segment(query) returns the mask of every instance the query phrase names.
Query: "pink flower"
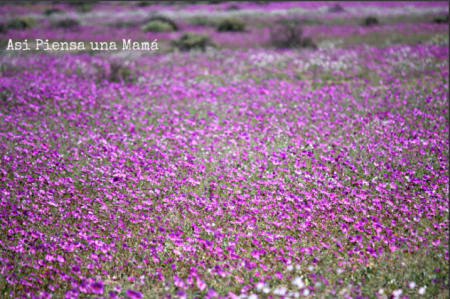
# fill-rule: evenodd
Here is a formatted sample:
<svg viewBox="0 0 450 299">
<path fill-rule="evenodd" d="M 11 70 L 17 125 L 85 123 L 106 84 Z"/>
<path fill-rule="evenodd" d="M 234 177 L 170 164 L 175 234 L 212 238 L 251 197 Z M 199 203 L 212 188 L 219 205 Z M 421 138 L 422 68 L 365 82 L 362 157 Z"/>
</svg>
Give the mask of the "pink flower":
<svg viewBox="0 0 450 299">
<path fill-rule="evenodd" d="M 231 299 L 236 299 L 241 298 L 232 292 L 230 291 L 229 290 L 228 295 Z"/>
<path fill-rule="evenodd" d="M 103 294 L 104 288 L 104 287 L 103 283 L 99 282 L 94 282 L 96 283 L 91 284 L 90 289 L 91 287 L 91 291 L 95 294 Z"/>
<path fill-rule="evenodd" d="M 184 282 L 181 278 L 176 275 L 174 275 L 173 278 L 174 278 L 174 282 L 175 286 L 185 289 L 187 288 L 186 284 Z"/>
<path fill-rule="evenodd" d="M 277 279 L 281 279 L 280 280 L 283 278 L 283 274 L 279 272 L 276 272 L 275 275 L 277 278 Z"/>
<path fill-rule="evenodd" d="M 190 285 L 194 284 L 193 283 L 193 278 L 191 274 L 190 273 L 186 279 L 186 282 Z"/>
<path fill-rule="evenodd" d="M 254 250 L 251 252 L 251 256 L 256 259 L 259 260 L 260 257 L 259 252 L 258 250 Z"/>
<path fill-rule="evenodd" d="M 373 222 L 373 226 L 378 234 L 380 234 L 382 231 L 382 224 L 377 222 Z"/>
<path fill-rule="evenodd" d="M 217 265 L 216 265 L 214 269 L 216 273 L 218 273 L 220 276 L 225 277 L 226 277 L 226 273 L 224 271 L 221 266 Z"/>
<path fill-rule="evenodd" d="M 209 289 L 207 293 L 208 296 L 213 297 L 217 297 L 218 295 L 218 293 L 213 289 Z"/>
<path fill-rule="evenodd" d="M 185 291 L 181 290 L 180 290 L 176 293 L 178 297 L 178 298 L 182 299 L 186 299 L 187 297 L 187 295 Z"/>
<path fill-rule="evenodd" d="M 82 281 L 79 285 L 79 290 L 83 293 L 87 293 L 88 291 L 88 286 L 86 282 L 84 281 Z"/>
<path fill-rule="evenodd" d="M 66 262 L 65 261 L 64 257 L 60 256 L 57 257 L 58 262 L 62 263 Z"/>
<path fill-rule="evenodd" d="M 128 289 L 126 293 L 127 297 L 131 298 L 132 299 L 141 299 L 143 297 L 142 293 Z"/>
<path fill-rule="evenodd" d="M 205 282 L 198 278 L 197 279 L 197 286 L 202 292 L 206 287 L 206 286 Z"/>
</svg>

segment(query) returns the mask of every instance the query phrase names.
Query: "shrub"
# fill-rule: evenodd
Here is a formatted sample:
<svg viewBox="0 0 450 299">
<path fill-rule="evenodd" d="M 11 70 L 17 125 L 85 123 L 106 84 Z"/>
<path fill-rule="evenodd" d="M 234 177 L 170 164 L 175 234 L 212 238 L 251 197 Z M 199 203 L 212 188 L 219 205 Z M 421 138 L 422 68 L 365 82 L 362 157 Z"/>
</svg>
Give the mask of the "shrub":
<svg viewBox="0 0 450 299">
<path fill-rule="evenodd" d="M 95 82 L 101 82 L 104 80 L 111 82 L 120 83 L 136 82 L 137 78 L 135 71 L 131 68 L 120 61 L 112 61 L 107 66 L 101 65 L 94 65 L 94 67 L 97 71 L 95 78 Z"/>
<path fill-rule="evenodd" d="M 110 23 L 107 24 L 108 26 L 118 28 L 126 28 L 133 27 L 142 26 L 142 22 L 138 21 L 132 20 L 130 21 L 114 21 Z"/>
<path fill-rule="evenodd" d="M 77 8 L 76 11 L 79 13 L 84 13 L 91 12 L 92 10 L 92 5 L 87 3 L 84 3 L 84 4 Z"/>
<path fill-rule="evenodd" d="M 236 18 L 227 18 L 221 21 L 220 21 L 217 27 L 217 31 L 222 32 L 234 32 L 245 31 L 246 24 L 243 20 Z"/>
<path fill-rule="evenodd" d="M 443 24 L 447 23 L 448 25 L 449 21 L 449 15 L 447 14 L 448 15 L 444 15 L 438 16 L 433 19 L 433 23 L 439 24 Z"/>
<path fill-rule="evenodd" d="M 80 24 L 78 20 L 74 19 L 62 19 L 64 20 L 60 20 L 53 23 L 53 27 L 60 28 L 68 29 L 71 28 L 75 28 L 79 26 Z"/>
<path fill-rule="evenodd" d="M 194 4 L 202 1 L 140 1 L 135 4 L 139 7 L 144 7 L 151 6 L 157 4 L 162 5 L 166 5 L 168 6 L 182 4 L 180 5 L 190 4 Z"/>
<path fill-rule="evenodd" d="M 363 26 L 367 26 L 368 27 L 372 26 L 376 26 L 380 23 L 379 22 L 377 18 L 372 16 L 368 16 L 368 17 L 364 19 L 363 24 Z"/>
<path fill-rule="evenodd" d="M 3 23 L 1 23 L 0 26 L 0 33 L 6 33 L 7 31 L 7 25 Z"/>
<path fill-rule="evenodd" d="M 165 25 L 171 26 L 171 30 L 162 30 L 165 31 L 178 31 L 178 27 L 176 23 L 172 20 L 164 16 L 154 16 L 147 20 L 146 21 L 144 27 L 148 25 L 153 22 L 157 21 L 160 23 L 165 23 Z M 151 28 L 155 28 L 159 25 L 162 29 L 161 24 L 154 23 L 156 24 L 153 25 L 149 27 Z M 169 27 L 165 26 L 164 28 L 168 28 Z M 143 27 L 142 29 L 145 31 Z M 156 31 L 154 32 L 158 32 L 160 31 Z M 150 31 L 152 30 L 147 30 Z"/>
<path fill-rule="evenodd" d="M 179 39 L 175 40 L 172 41 L 172 45 L 181 51 L 183 51 L 200 50 L 205 51 L 208 46 L 214 46 L 211 42 L 209 37 L 205 35 L 190 33 L 184 33 Z"/>
<path fill-rule="evenodd" d="M 137 2 L 136 6 L 140 7 L 144 7 L 151 6 L 157 3 L 154 2 L 156 1 L 140 1 L 138 2 Z"/>
<path fill-rule="evenodd" d="M 228 7 L 227 6 L 226 11 L 235 11 L 240 10 L 240 7 L 236 5 L 232 5 Z"/>
<path fill-rule="evenodd" d="M 49 16 L 55 14 L 59 14 L 63 13 L 63 11 L 59 9 L 55 8 L 47 8 L 49 9 L 45 9 L 42 13 L 44 15 Z"/>
<path fill-rule="evenodd" d="M 35 20 L 31 18 L 27 17 L 22 17 L 20 18 L 16 18 L 12 20 L 7 23 L 7 28 L 10 29 L 17 29 L 19 30 L 33 27 L 35 24 Z"/>
<path fill-rule="evenodd" d="M 101 1 L 69 1 L 64 3 L 74 6 L 83 6 L 89 4 L 94 4 L 99 2 Z"/>
<path fill-rule="evenodd" d="M 334 13 L 338 13 L 346 11 L 345 10 L 340 4 L 336 3 L 335 5 L 329 7 L 328 12 Z"/>
<path fill-rule="evenodd" d="M 300 47 L 303 48 L 317 49 L 318 48 L 316 44 L 314 42 L 311 37 L 305 37 L 301 39 L 300 43 Z"/>
<path fill-rule="evenodd" d="M 172 25 L 171 27 L 170 24 L 157 20 L 153 20 L 155 21 L 152 21 L 143 26 L 142 29 L 145 32 L 160 32 L 173 31 Z"/>
<path fill-rule="evenodd" d="M 217 22 L 215 19 L 203 16 L 196 16 L 198 17 L 194 17 L 189 20 L 189 24 L 193 25 L 202 26 L 217 26 Z"/>
<path fill-rule="evenodd" d="M 275 24 L 280 24 L 284 26 L 295 26 L 314 25 L 318 25 L 322 24 L 322 22 L 316 19 L 312 19 L 308 18 L 304 19 L 294 18 L 284 18 L 276 21 L 275 20 Z"/>
<path fill-rule="evenodd" d="M 134 73 L 129 67 L 122 64 L 123 63 L 115 62 L 111 62 L 110 64 L 110 68 L 109 81 L 112 82 L 131 82 L 135 81 L 136 77 Z"/>
<path fill-rule="evenodd" d="M 270 32 L 272 44 L 277 48 L 308 48 L 317 49 L 317 46 L 310 37 L 303 37 L 303 30 L 300 21 L 295 19 L 287 19 L 277 21 L 271 28 L 271 32 Z"/>
<path fill-rule="evenodd" d="M 303 25 L 307 25 L 312 26 L 324 24 L 322 22 L 316 19 L 301 19 L 303 20 L 299 20 L 299 23 Z"/>
</svg>

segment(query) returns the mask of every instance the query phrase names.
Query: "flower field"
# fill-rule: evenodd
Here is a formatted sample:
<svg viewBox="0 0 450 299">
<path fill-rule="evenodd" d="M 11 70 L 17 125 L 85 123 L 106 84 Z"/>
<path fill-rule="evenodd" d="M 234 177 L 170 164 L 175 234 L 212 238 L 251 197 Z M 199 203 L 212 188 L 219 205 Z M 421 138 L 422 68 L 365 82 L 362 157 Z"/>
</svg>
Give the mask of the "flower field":
<svg viewBox="0 0 450 299">
<path fill-rule="evenodd" d="M 231 3 L 138 6 L 134 3 L 96 3 L 90 12 L 81 13 L 67 3 L 53 5 L 67 13 L 48 17 L 40 13 L 50 4 L 20 5 L 6 4 L 0 7 L 0 15 L 34 17 L 37 26 L 0 32 L 0 298 L 373 298 L 448 298 L 449 290 L 449 67 L 448 24 L 432 24 L 433 16 L 448 12 L 448 3 L 343 2 L 344 13 L 326 12 L 330 2 L 233 3 L 242 7 L 227 10 Z M 8 39 L 19 41 L 39 38 L 54 41 L 121 41 L 127 39 L 159 42 L 160 51 L 5 51 Z M 288 14 L 300 17 L 313 14 L 322 24 L 305 25 L 305 33 L 317 41 L 318 49 L 273 49 L 264 20 L 276 20 Z M 145 33 L 137 26 L 115 28 L 112 23 L 138 20 L 155 11 L 163 12 L 180 24 L 177 32 Z M 193 25 L 190 20 L 203 14 L 218 18 L 229 14 L 249 18 L 246 32 L 216 32 L 213 27 Z M 172 51 L 169 41 L 188 31 L 208 34 L 217 46 L 204 52 Z M 67 15 L 79 21 L 79 29 L 68 31 L 50 25 Z M 356 19 L 369 14 L 379 16 L 383 23 L 377 27 L 361 27 Z"/>
</svg>

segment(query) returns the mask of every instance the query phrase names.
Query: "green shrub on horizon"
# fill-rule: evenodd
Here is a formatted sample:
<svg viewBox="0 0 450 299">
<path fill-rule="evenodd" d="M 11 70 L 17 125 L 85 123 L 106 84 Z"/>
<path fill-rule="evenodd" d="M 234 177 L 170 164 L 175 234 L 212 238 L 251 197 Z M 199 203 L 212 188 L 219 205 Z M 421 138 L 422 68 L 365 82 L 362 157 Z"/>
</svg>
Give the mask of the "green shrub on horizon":
<svg viewBox="0 0 450 299">
<path fill-rule="evenodd" d="M 44 15 L 49 16 L 55 14 L 59 14 L 64 13 L 63 11 L 57 8 L 47 8 L 49 9 L 45 9 L 42 13 Z"/>
<path fill-rule="evenodd" d="M 220 32 L 240 32 L 245 31 L 246 26 L 245 22 L 241 19 L 237 18 L 226 18 L 219 22 L 217 26 L 217 31 Z"/>
<path fill-rule="evenodd" d="M 147 32 L 161 32 L 174 31 L 173 27 L 169 24 L 168 23 L 157 20 L 153 20 L 155 21 L 151 21 L 142 27 L 142 31 Z"/>
<path fill-rule="evenodd" d="M 212 26 L 216 27 L 218 25 L 218 21 L 215 19 L 210 17 L 202 16 L 195 16 L 197 17 L 190 18 L 188 22 L 190 25 L 203 26 Z"/>
<path fill-rule="evenodd" d="M 57 28 L 61 28 L 66 29 L 79 27 L 80 23 L 78 20 L 69 18 L 70 19 L 64 19 L 57 21 L 52 24 L 53 27 Z"/>
<path fill-rule="evenodd" d="M 28 17 L 18 17 L 20 18 L 15 18 L 9 21 L 6 26 L 9 29 L 14 29 L 21 30 L 30 28 L 35 26 L 36 25 L 36 21 L 32 18 Z"/>
<path fill-rule="evenodd" d="M 379 24 L 379 22 L 377 17 L 371 16 L 369 16 L 365 18 L 363 22 L 363 26 L 369 27 L 374 26 L 380 25 Z"/>
<path fill-rule="evenodd" d="M 276 21 L 270 30 L 271 38 L 272 45 L 276 48 L 284 49 L 291 48 L 304 48 L 317 49 L 317 45 L 316 45 L 311 37 L 303 37 L 303 29 L 300 20 L 296 19 L 282 19 L 277 21 Z"/>
<path fill-rule="evenodd" d="M 164 28 L 169 28 L 168 25 L 172 29 L 164 31 L 178 31 L 178 25 L 171 19 L 167 17 L 163 16 L 153 16 L 145 21 L 145 26 L 153 22 L 155 22 L 157 21 L 161 23 L 165 23 Z M 159 26 L 159 27 L 163 28 L 161 24 L 156 23 L 150 26 L 151 28 L 152 26 L 155 28 Z"/>
<path fill-rule="evenodd" d="M 205 51 L 207 46 L 214 46 L 209 37 L 206 35 L 191 33 L 184 33 L 179 39 L 175 40 L 172 41 L 172 45 L 181 51 L 183 51 L 200 50 Z"/>
</svg>

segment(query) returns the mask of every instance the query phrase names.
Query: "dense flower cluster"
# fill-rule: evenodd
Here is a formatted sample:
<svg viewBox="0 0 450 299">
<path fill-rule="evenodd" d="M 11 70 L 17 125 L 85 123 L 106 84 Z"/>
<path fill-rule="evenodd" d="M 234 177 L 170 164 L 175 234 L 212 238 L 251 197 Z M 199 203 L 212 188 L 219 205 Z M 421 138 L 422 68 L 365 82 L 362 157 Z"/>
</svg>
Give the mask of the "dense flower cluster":
<svg viewBox="0 0 450 299">
<path fill-rule="evenodd" d="M 448 291 L 448 227 L 449 79 L 448 46 L 421 44 L 375 48 L 363 46 L 346 49 L 320 49 L 316 51 L 230 50 L 178 54 L 150 55 L 133 52 L 127 58 L 132 80 L 109 80 L 121 57 L 83 54 L 8 53 L 0 58 L 0 295 L 16 298 L 170 298 L 293 298 L 321 294 L 352 298 L 437 294 Z"/>
<path fill-rule="evenodd" d="M 73 288 L 68 294 L 80 292 L 104 293 L 105 286 L 127 281 L 145 291 L 145 281 L 172 281 L 177 288 L 205 288 L 212 277 L 235 277 L 238 284 L 251 283 L 239 273 L 256 269 L 254 279 L 302 262 L 322 252 L 332 253 L 338 266 L 349 268 L 375 261 L 387 253 L 406 248 L 411 252 L 425 247 L 434 248 L 448 242 L 448 129 L 448 48 L 429 46 L 402 49 L 409 53 L 409 64 L 399 59 L 400 49 L 360 49 L 357 57 L 373 57 L 357 62 L 360 67 L 372 70 L 381 80 L 369 85 L 349 81 L 312 87 L 315 82 L 273 78 L 256 85 L 251 78 L 271 73 L 253 63 L 252 58 L 270 55 L 281 64 L 286 60 L 313 61 L 320 55 L 343 61 L 355 50 L 342 50 L 336 54 L 311 52 L 308 57 L 290 52 L 211 53 L 203 61 L 194 55 L 152 56 L 152 61 L 136 60 L 137 64 L 152 70 L 141 74 L 140 83 L 126 85 L 97 80 L 98 66 L 107 62 L 108 57 L 32 55 L 2 59 L 11 71 L 1 77 L 2 113 L 1 121 L 2 223 L 2 272 L 10 285 L 21 285 L 24 291 L 39 288 L 45 281 L 50 289 Z M 393 74 L 398 67 L 406 74 L 417 72 L 419 84 L 409 87 L 410 78 Z M 223 79 L 222 85 L 207 81 L 218 77 Z M 314 71 L 331 71 L 323 65 Z M 432 63 L 417 67 L 428 58 Z M 280 271 L 276 279 L 284 279 Z"/>
</svg>

